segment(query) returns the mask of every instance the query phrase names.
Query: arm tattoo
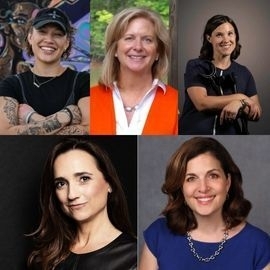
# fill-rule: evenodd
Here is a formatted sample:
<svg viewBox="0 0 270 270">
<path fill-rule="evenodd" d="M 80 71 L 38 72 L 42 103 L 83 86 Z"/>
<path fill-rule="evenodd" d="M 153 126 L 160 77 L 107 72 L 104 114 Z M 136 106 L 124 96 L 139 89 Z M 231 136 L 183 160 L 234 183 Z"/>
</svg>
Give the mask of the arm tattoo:
<svg viewBox="0 0 270 270">
<path fill-rule="evenodd" d="M 89 135 L 89 133 L 85 131 L 85 129 L 78 125 L 70 125 L 72 126 L 67 126 L 62 129 L 56 133 L 58 134 L 56 135 Z"/>
<path fill-rule="evenodd" d="M 62 127 L 61 124 L 57 118 L 56 116 L 55 119 L 50 119 L 43 123 L 42 128 L 44 128 L 45 132 L 48 133 L 49 133 L 61 128 Z"/>
<path fill-rule="evenodd" d="M 9 124 L 14 126 L 18 124 L 17 109 L 18 104 L 17 101 L 12 98 L 8 97 L 4 97 L 5 103 L 3 109 L 5 115 L 8 120 L 8 122 Z"/>
</svg>

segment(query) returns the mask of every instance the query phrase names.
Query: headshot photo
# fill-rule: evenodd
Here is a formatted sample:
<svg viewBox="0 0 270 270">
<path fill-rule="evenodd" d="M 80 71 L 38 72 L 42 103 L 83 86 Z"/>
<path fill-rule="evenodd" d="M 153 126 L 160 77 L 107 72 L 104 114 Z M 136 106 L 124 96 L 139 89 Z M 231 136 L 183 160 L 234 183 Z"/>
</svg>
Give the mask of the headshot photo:
<svg viewBox="0 0 270 270">
<path fill-rule="evenodd" d="M 47 137 L 39 136 L 22 136 L 8 137 L 0 136 L 2 178 L 1 185 L 2 192 L 0 212 L 2 218 L 0 234 L 1 248 L 0 269 L 36 269 L 40 270 L 63 269 L 69 269 L 80 260 L 78 267 L 95 268 L 96 263 L 103 262 L 103 269 L 118 269 L 119 264 L 125 265 L 127 269 L 133 269 L 137 262 L 137 246 L 136 242 L 137 228 L 137 141 L 135 137 L 121 137 L 51 136 Z M 116 255 L 111 258 L 111 251 Z"/>
<path fill-rule="evenodd" d="M 269 228 L 270 220 L 267 209 L 269 202 L 268 173 L 269 175 L 268 156 L 270 145 L 267 136 L 252 136 L 248 137 L 234 136 L 232 141 L 231 136 L 216 136 L 210 137 L 182 136 L 177 138 L 140 138 L 138 143 L 139 189 L 139 259 L 140 270 L 165 269 L 259 269 L 268 269 L 270 261 L 270 232 Z M 238 258 L 234 257 L 237 252 Z"/>
<path fill-rule="evenodd" d="M 195 134 L 228 134 L 243 134 L 243 131 L 233 131 L 230 127 L 235 126 L 237 121 L 240 126 L 245 128 L 244 117 L 235 114 L 243 104 L 239 103 L 244 99 L 251 109 L 244 108 L 248 123 L 247 129 L 250 134 L 270 134 L 270 129 L 268 123 L 270 112 L 267 103 L 270 97 L 268 92 L 269 76 L 264 72 L 268 67 L 269 62 L 265 61 L 270 41 L 264 34 L 269 27 L 270 21 L 267 11 L 268 1 L 262 0 L 256 2 L 240 0 L 236 2 L 231 0 L 225 2 L 219 1 L 207 1 L 199 2 L 192 0 L 190 1 L 175 1 L 176 10 L 178 16 L 173 19 L 177 27 L 175 41 L 179 45 L 173 51 L 178 77 L 176 78 L 181 98 L 181 105 L 180 134 L 190 135 Z M 199 66 L 197 62 L 189 62 L 195 59 L 207 59 L 203 56 L 204 46 L 207 42 L 212 44 L 214 53 L 218 51 L 223 55 L 230 54 L 232 63 L 237 63 L 246 69 L 249 77 L 233 69 L 233 65 L 219 61 L 217 57 L 210 55 L 212 67 L 206 65 Z M 224 25 L 210 20 L 218 15 L 225 16 L 231 19 L 232 32 L 235 37 L 220 36 L 220 40 L 213 41 L 214 33 L 218 30 L 219 34 L 226 33 L 218 27 L 226 25 L 226 19 Z M 212 77 L 204 78 L 200 75 L 196 80 L 191 71 L 206 75 L 214 75 L 214 67 L 216 67 L 216 78 Z M 217 124 L 223 127 L 212 132 L 206 131 L 208 125 L 215 125 L 215 119 Z M 243 94 L 247 97 L 235 96 L 234 103 L 229 104 L 231 99 L 223 100 L 229 98 L 232 94 L 236 95 Z M 237 57 L 228 50 L 239 47 L 240 53 Z M 215 95 L 214 101 L 202 99 L 207 92 L 207 97 Z M 217 87 L 218 92 L 213 89 L 213 82 Z M 248 20 L 255 17 L 261 20 Z M 206 28 L 209 24 L 213 24 L 210 28 Z M 221 45 L 215 47 L 214 42 Z M 257 115 L 254 119 L 250 114 Z M 221 87 L 224 92 L 219 92 Z M 227 34 L 231 32 L 228 28 Z"/>
</svg>

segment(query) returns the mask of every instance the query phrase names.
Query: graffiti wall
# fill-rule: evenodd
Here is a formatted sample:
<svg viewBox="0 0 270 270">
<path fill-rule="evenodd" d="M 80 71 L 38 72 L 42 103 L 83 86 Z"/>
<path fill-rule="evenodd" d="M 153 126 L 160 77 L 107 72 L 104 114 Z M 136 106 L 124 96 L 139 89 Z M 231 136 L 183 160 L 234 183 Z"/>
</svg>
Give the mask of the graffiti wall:
<svg viewBox="0 0 270 270">
<path fill-rule="evenodd" d="M 28 21 L 35 16 L 39 9 L 46 7 L 57 7 L 65 11 L 73 25 L 77 29 L 76 33 L 74 46 L 70 57 L 63 62 L 64 65 L 76 70 L 80 70 L 89 71 L 90 57 L 90 0 L 54 0 L 50 1 L 46 0 L 34 0 L 22 1 L 9 0 L 0 2 L 0 80 L 11 74 L 22 72 L 28 69 L 34 61 L 25 53 L 24 48 L 27 25 Z"/>
</svg>

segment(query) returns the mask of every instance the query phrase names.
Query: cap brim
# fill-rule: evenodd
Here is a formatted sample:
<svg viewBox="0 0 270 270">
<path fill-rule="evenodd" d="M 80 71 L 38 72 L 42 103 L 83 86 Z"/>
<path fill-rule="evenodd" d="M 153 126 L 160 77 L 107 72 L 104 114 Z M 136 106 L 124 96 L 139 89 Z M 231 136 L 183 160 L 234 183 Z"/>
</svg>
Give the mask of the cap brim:
<svg viewBox="0 0 270 270">
<path fill-rule="evenodd" d="M 58 21 L 54 20 L 45 20 L 38 22 L 32 26 L 34 26 L 34 28 L 39 29 L 48 24 L 53 24 L 57 25 L 61 28 L 64 33 L 68 33 L 67 32 L 66 28 L 64 24 Z"/>
</svg>

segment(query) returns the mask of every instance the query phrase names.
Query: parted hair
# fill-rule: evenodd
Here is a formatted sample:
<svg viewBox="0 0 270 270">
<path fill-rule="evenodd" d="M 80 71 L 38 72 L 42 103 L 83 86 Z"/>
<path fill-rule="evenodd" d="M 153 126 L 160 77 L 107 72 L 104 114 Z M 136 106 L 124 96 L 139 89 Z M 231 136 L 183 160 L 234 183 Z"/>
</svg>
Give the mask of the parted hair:
<svg viewBox="0 0 270 270">
<path fill-rule="evenodd" d="M 157 50 L 159 57 L 157 61 L 155 61 L 152 67 L 152 74 L 153 78 L 161 79 L 161 77 L 165 75 L 168 69 L 168 66 L 170 54 L 170 40 L 168 30 L 162 20 L 160 16 L 155 12 L 149 9 L 145 8 L 132 7 L 123 10 L 114 16 L 112 20 L 109 24 L 106 30 L 105 35 L 105 58 L 104 58 L 102 71 L 99 82 L 101 84 L 111 87 L 114 81 L 117 81 L 120 69 L 120 63 L 115 54 L 117 50 L 117 44 L 124 34 L 130 22 L 135 19 L 139 18 L 143 18 L 148 20 L 153 23 L 155 31 L 157 42 Z"/>
<path fill-rule="evenodd" d="M 223 23 L 229 23 L 233 26 L 236 36 L 236 46 L 230 57 L 231 57 L 231 61 L 237 59 L 240 54 L 241 47 L 242 47 L 240 43 L 239 42 L 239 32 L 237 27 L 234 21 L 229 17 L 225 15 L 216 15 L 212 17 L 207 21 L 203 34 L 203 44 L 200 50 L 200 54 L 199 58 L 209 60 L 213 60 L 213 48 L 212 44 L 208 41 L 208 36 L 211 36 L 212 32 Z"/>
<path fill-rule="evenodd" d="M 168 196 L 168 201 L 166 206 L 162 213 L 164 214 L 167 220 L 167 223 L 172 232 L 183 235 L 188 231 L 197 228 L 197 221 L 192 211 L 186 203 L 182 190 L 188 162 L 199 155 L 206 153 L 209 153 L 220 162 L 221 167 L 227 177 L 231 175 L 231 185 L 229 189 L 227 198 L 223 206 L 222 212 L 223 218 L 229 229 L 238 225 L 245 220 L 248 215 L 251 208 L 251 203 L 247 200 L 244 197 L 242 186 L 242 176 L 240 170 L 233 160 L 231 156 L 224 146 L 214 138 L 208 137 L 194 137 L 181 145 L 172 156 L 167 166 L 165 177 L 165 182 L 162 187 L 162 191 Z"/>
<path fill-rule="evenodd" d="M 108 193 L 107 208 L 109 218 L 112 224 L 119 230 L 133 236 L 132 226 L 129 219 L 128 208 L 124 192 L 116 171 L 107 153 L 96 144 L 89 141 L 89 139 L 81 138 L 66 138 L 54 146 L 52 150 L 49 154 L 46 162 L 40 188 L 40 200 L 42 215 L 38 229 L 30 236 L 34 237 L 35 248 L 28 258 L 28 264 L 30 267 L 37 266 L 41 270 L 53 270 L 62 261 L 67 258 L 70 253 L 70 247 L 74 242 L 77 235 L 77 226 L 74 220 L 66 214 L 62 210 L 56 195 L 56 189 L 54 181 L 54 164 L 57 157 L 62 154 L 72 150 L 77 149 L 87 152 L 95 159 L 97 167 L 103 175 L 105 180 L 110 184 L 112 192 Z"/>
</svg>

